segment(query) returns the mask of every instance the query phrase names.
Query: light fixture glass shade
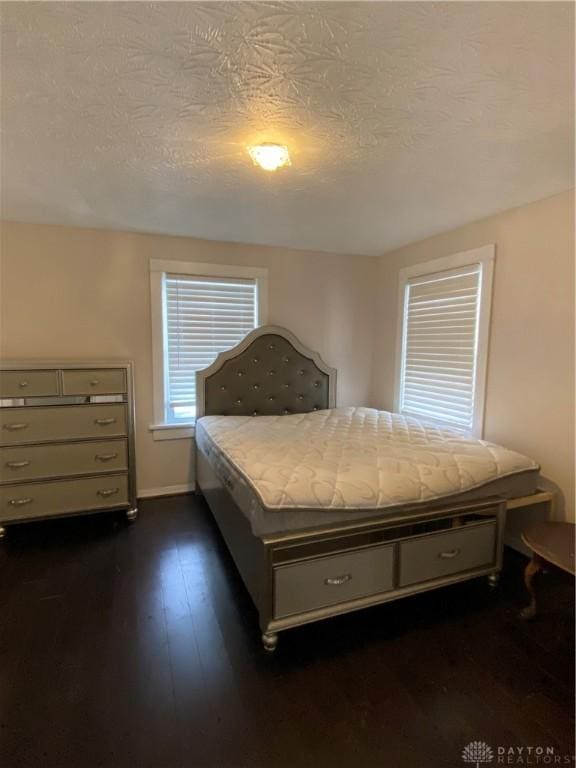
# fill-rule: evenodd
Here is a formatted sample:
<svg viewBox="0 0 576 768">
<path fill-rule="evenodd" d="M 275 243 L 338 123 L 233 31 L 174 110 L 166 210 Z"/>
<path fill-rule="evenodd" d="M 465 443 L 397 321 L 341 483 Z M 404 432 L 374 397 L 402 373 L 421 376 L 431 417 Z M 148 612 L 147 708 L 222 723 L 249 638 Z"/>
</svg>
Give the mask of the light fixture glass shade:
<svg viewBox="0 0 576 768">
<path fill-rule="evenodd" d="M 250 156 L 255 164 L 267 171 L 275 171 L 283 167 L 290 165 L 290 158 L 288 148 L 283 145 L 267 143 L 251 147 L 248 150 Z"/>
</svg>

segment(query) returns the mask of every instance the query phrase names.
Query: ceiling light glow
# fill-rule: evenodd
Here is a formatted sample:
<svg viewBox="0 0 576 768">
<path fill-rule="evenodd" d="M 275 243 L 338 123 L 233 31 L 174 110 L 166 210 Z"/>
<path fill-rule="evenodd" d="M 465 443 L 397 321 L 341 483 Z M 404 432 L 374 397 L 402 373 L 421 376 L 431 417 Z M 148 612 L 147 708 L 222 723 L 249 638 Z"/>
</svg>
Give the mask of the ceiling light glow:
<svg viewBox="0 0 576 768">
<path fill-rule="evenodd" d="M 249 147 L 248 152 L 254 163 L 264 170 L 269 171 L 275 171 L 291 164 L 288 148 L 286 146 L 272 143 L 266 143 L 260 145 Z"/>
</svg>

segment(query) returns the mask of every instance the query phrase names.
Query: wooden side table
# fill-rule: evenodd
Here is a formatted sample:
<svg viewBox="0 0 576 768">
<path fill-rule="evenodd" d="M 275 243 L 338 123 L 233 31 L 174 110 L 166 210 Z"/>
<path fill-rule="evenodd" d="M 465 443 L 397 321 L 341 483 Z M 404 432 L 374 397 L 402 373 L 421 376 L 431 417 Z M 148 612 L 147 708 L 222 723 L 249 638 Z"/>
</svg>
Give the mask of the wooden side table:
<svg viewBox="0 0 576 768">
<path fill-rule="evenodd" d="M 534 578 L 542 569 L 546 563 L 550 563 L 575 576 L 575 524 L 571 523 L 545 521 L 532 524 L 522 533 L 522 540 L 533 552 L 532 558 L 526 567 L 524 577 L 525 584 L 530 597 L 530 604 L 521 613 L 521 617 L 527 619 L 534 618 L 537 614 L 537 601 L 534 583 Z"/>
</svg>

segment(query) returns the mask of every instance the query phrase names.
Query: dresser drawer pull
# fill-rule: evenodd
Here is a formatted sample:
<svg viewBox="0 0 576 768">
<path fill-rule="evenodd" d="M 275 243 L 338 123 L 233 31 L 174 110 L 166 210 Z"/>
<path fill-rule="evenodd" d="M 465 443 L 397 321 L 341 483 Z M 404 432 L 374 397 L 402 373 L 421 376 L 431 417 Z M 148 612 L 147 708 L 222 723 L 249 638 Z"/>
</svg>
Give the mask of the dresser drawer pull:
<svg viewBox="0 0 576 768">
<path fill-rule="evenodd" d="M 19 387 L 21 388 L 25 388 L 29 386 L 29 382 L 25 380 L 19 382 Z"/>
<path fill-rule="evenodd" d="M 100 381 L 96 379 L 90 381 L 90 386 L 94 387 L 99 385 L 100 383 Z"/>
<path fill-rule="evenodd" d="M 102 489 L 97 491 L 97 494 L 103 497 L 109 497 L 118 493 L 119 492 L 119 488 L 112 488 L 110 489 Z"/>
<path fill-rule="evenodd" d="M 452 559 L 456 557 L 460 554 L 461 550 L 459 548 L 455 548 L 455 549 L 447 551 L 441 552 L 438 555 L 439 558 L 444 559 Z"/>
<path fill-rule="evenodd" d="M 31 497 L 23 497 L 25 498 L 15 499 L 11 499 L 9 502 L 10 505 L 15 506 L 21 506 L 29 504 L 33 502 L 33 498 Z"/>
<path fill-rule="evenodd" d="M 333 586 L 339 586 L 344 584 L 348 582 L 352 579 L 352 574 L 344 574 L 337 577 L 330 577 L 325 579 L 324 582 L 326 585 Z"/>
<path fill-rule="evenodd" d="M 4 425 L 4 429 L 8 430 L 9 431 L 15 431 L 24 429 L 30 426 L 26 423 L 10 423 Z"/>
<path fill-rule="evenodd" d="M 10 461 L 6 462 L 5 466 L 12 469 L 18 469 L 23 468 L 29 466 L 31 462 L 28 460 L 24 460 L 20 461 Z"/>
<path fill-rule="evenodd" d="M 117 419 L 115 417 L 112 417 L 108 418 L 104 418 L 96 419 L 94 423 L 101 426 L 112 425 L 110 424 L 116 423 Z"/>
<path fill-rule="evenodd" d="M 110 461 L 118 457 L 118 453 L 109 453 L 107 454 L 98 454 L 95 456 L 95 460 L 99 461 L 104 462 Z"/>
</svg>

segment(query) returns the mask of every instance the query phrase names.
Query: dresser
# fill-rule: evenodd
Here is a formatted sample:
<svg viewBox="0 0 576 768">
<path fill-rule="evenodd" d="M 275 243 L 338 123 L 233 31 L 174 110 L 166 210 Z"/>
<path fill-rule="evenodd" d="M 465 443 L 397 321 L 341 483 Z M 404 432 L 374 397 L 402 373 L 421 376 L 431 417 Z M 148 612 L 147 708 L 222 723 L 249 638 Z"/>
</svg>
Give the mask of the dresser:
<svg viewBox="0 0 576 768">
<path fill-rule="evenodd" d="M 131 363 L 59 362 L 20 362 L 0 363 L 0 537 L 5 534 L 7 524 L 33 521 L 41 519 L 115 510 L 124 511 L 128 520 L 135 520 L 137 512 L 134 437 L 133 369 Z"/>
</svg>

